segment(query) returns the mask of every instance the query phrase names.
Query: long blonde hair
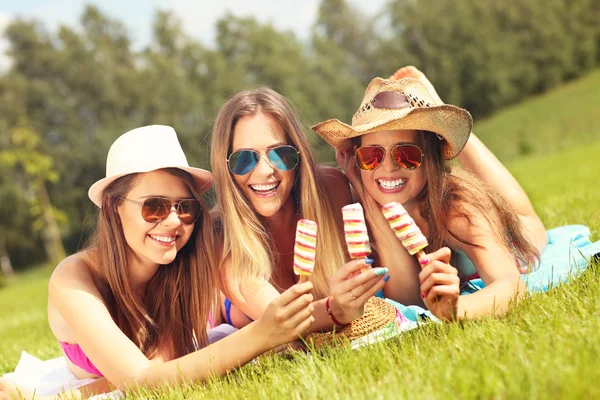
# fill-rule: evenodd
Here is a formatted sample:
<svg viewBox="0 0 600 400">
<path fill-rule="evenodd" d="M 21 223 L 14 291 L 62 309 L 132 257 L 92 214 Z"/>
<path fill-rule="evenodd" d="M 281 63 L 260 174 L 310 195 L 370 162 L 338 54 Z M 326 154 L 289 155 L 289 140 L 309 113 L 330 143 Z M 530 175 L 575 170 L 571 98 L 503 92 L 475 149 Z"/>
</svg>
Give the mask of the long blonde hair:
<svg viewBox="0 0 600 400">
<path fill-rule="evenodd" d="M 134 342 L 147 357 L 151 358 L 161 351 L 166 350 L 176 358 L 194 351 L 192 331 L 196 333 L 200 347 L 208 344 L 206 329 L 209 314 L 215 310 L 217 289 L 211 217 L 204 206 L 190 238 L 170 264 L 161 266 L 156 274 L 149 283 L 144 298 L 136 295 L 129 274 L 128 252 L 131 251 L 126 242 L 117 210 L 118 204 L 137 183 L 140 174 L 130 174 L 116 180 L 104 190 L 95 233 L 87 247 L 93 259 L 92 267 L 95 280 L 107 289 L 103 295 L 113 319 L 119 328 Z M 176 168 L 162 170 L 182 180 L 196 199 L 201 200 L 192 178 L 187 172 Z"/>
<path fill-rule="evenodd" d="M 241 118 L 261 113 L 269 114 L 277 120 L 285 133 L 287 142 L 299 150 L 300 158 L 297 174 L 291 193 L 300 217 L 317 221 L 319 229 L 315 268 L 311 280 L 314 285 L 314 296 L 318 299 L 326 297 L 329 293 L 328 280 L 345 261 L 343 247 L 323 179 L 317 171 L 318 167 L 312 155 L 309 142 L 290 104 L 283 96 L 268 88 L 261 88 L 254 90 L 241 92 L 232 97 L 219 111 L 212 133 L 211 168 L 215 176 L 215 185 L 224 241 L 222 261 L 231 256 L 231 270 L 227 271 L 227 282 L 222 282 L 223 288 L 239 295 L 241 286 L 246 282 L 261 279 L 270 280 L 279 259 L 274 250 L 273 240 L 260 217 L 253 210 L 235 183 L 225 161 L 230 153 L 236 124 Z"/>
</svg>

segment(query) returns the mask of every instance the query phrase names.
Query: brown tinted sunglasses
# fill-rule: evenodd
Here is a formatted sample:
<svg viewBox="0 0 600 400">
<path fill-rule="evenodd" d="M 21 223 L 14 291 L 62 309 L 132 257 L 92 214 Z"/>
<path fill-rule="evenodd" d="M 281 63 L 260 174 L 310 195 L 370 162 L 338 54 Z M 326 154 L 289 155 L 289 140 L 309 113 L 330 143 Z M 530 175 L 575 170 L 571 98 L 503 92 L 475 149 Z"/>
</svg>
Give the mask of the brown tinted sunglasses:
<svg viewBox="0 0 600 400">
<path fill-rule="evenodd" d="M 182 223 L 187 224 L 192 224 L 197 220 L 200 214 L 201 206 L 199 201 L 195 199 L 185 199 L 177 201 L 173 201 L 167 198 L 161 197 L 151 197 L 147 198 L 141 203 L 123 197 L 121 199 L 137 205 L 141 207 L 142 216 L 145 221 L 151 223 L 156 223 L 160 222 L 168 217 L 174 207 L 177 214 Z"/>
</svg>

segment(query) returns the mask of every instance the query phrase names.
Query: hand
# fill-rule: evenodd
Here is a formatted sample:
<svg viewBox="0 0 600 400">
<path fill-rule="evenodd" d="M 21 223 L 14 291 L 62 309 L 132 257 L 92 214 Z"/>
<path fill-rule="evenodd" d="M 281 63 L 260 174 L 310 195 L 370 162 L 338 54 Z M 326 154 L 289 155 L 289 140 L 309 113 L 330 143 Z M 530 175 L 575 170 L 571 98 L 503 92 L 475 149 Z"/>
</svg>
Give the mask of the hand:
<svg viewBox="0 0 600 400">
<path fill-rule="evenodd" d="M 457 306 L 460 293 L 458 273 L 457 269 L 449 265 L 451 253 L 449 247 L 443 247 L 435 252 L 427 254 L 425 258 L 421 258 L 420 262 L 423 269 L 419 274 L 421 294 L 425 304 L 434 315 L 443 320 L 454 320 L 457 315 Z"/>
<path fill-rule="evenodd" d="M 336 160 L 338 164 L 342 169 L 348 180 L 355 188 L 359 187 L 361 181 L 360 172 L 356 164 L 354 147 L 348 145 L 347 146 L 338 148 L 336 150 Z"/>
<path fill-rule="evenodd" d="M 331 297 L 330 302 L 331 310 L 336 320 L 343 324 L 348 324 L 354 320 L 361 317 L 364 313 L 364 306 L 367 300 L 380 290 L 385 284 L 384 276 L 387 272 L 387 268 L 371 268 L 369 264 L 363 260 L 354 260 L 347 263 L 336 272 L 329 282 L 330 292 Z M 368 269 L 363 272 L 359 271 L 364 268 Z"/>
<path fill-rule="evenodd" d="M 311 281 L 294 285 L 283 293 L 269 304 L 263 315 L 257 322 L 264 333 L 271 348 L 294 341 L 300 337 L 310 326 L 314 321 L 312 314 L 314 310 L 313 302 L 313 297 L 310 292 L 313 288 Z"/>
</svg>

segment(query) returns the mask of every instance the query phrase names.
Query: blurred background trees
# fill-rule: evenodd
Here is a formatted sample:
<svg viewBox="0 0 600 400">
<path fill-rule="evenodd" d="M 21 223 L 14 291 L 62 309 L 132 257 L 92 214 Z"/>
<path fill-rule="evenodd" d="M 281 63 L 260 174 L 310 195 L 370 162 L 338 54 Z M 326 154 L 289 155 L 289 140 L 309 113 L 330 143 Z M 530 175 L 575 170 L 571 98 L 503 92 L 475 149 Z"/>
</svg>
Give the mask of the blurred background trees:
<svg viewBox="0 0 600 400">
<path fill-rule="evenodd" d="M 166 124 L 175 127 L 191 164 L 208 168 L 211 125 L 221 105 L 237 91 L 267 84 L 289 98 L 298 111 L 321 162 L 333 162 L 333 151 L 307 128 L 312 124 L 334 116 L 348 122 L 359 104 L 366 84 L 375 76 L 387 77 L 400 67 L 411 63 L 425 72 L 446 102 L 463 106 L 479 118 L 590 71 L 600 63 L 600 3 L 596 0 L 459 0 L 389 0 L 381 14 L 371 18 L 354 9 L 346 0 L 322 0 L 309 40 L 305 41 L 254 19 L 227 15 L 216 23 L 216 43 L 210 47 L 188 36 L 181 28 L 177 16 L 161 10 L 154 16 L 152 41 L 143 50 L 134 50 L 125 25 L 89 5 L 81 15 L 79 28 L 63 26 L 56 32 L 50 32 L 38 21 L 26 19 L 15 20 L 4 32 L 10 43 L 11 68 L 0 77 L 0 265 L 5 270 L 58 259 L 78 249 L 84 242 L 96 211 L 86 196 L 89 185 L 103 176 L 107 148 L 116 137 L 130 129 L 147 124 Z"/>
</svg>

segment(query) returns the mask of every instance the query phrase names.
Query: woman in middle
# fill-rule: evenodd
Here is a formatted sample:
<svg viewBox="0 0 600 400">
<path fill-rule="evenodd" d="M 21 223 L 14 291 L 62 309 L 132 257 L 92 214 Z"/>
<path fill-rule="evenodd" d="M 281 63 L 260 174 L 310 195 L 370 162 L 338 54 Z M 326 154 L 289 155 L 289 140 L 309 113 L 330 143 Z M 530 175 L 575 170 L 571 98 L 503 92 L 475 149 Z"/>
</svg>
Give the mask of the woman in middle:
<svg viewBox="0 0 600 400">
<path fill-rule="evenodd" d="M 318 222 L 318 240 L 315 269 L 311 279 L 314 285 L 315 311 L 311 331 L 328 331 L 337 325 L 344 325 L 363 315 L 365 301 L 382 288 L 388 278 L 386 268 L 370 268 L 371 259 L 355 260 L 346 263 L 347 255 L 343 247 L 341 207 L 352 202 L 348 181 L 340 171 L 333 168 L 317 166 L 310 149 L 309 142 L 290 104 L 283 96 L 267 87 L 235 94 L 220 110 L 213 128 L 211 154 L 211 166 L 215 176 L 217 203 L 214 213 L 221 230 L 224 249 L 220 267 L 220 277 L 224 294 L 224 317 L 232 325 L 240 327 L 261 316 L 270 302 L 297 281 L 293 266 L 296 223 L 301 219 L 309 219 Z M 368 266 L 367 273 L 357 273 Z"/>
</svg>

